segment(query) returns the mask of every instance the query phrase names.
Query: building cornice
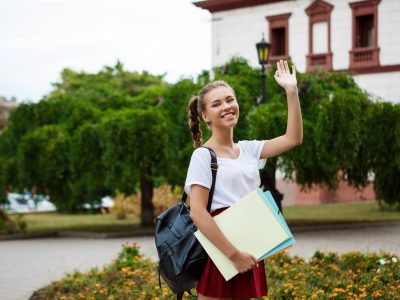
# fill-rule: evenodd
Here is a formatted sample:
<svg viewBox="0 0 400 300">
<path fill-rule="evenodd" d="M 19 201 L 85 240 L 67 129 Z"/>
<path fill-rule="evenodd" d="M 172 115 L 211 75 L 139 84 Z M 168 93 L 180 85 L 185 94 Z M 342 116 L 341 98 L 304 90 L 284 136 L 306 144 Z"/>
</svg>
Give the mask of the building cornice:
<svg viewBox="0 0 400 300">
<path fill-rule="evenodd" d="M 209 0 L 207 1 L 201 1 L 193 2 L 194 5 L 201 8 L 205 9 L 211 12 L 211 13 L 228 10 L 240 8 L 249 7 L 260 5 L 273 3 L 278 2 L 282 2 L 287 1 L 289 0 Z"/>
<path fill-rule="evenodd" d="M 396 72 L 400 71 L 400 64 L 395 64 L 395 65 L 375 66 L 360 68 L 352 68 L 346 69 L 334 70 L 334 72 L 349 72 L 355 74 L 368 74 L 381 73 Z"/>
</svg>

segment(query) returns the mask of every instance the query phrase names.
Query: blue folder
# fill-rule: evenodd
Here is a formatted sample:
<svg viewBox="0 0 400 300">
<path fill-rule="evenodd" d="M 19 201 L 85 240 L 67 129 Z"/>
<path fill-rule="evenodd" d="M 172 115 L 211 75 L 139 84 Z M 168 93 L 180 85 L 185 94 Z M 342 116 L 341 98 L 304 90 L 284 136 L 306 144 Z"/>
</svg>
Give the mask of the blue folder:
<svg viewBox="0 0 400 300">
<path fill-rule="evenodd" d="M 291 246 L 295 244 L 296 242 L 288 226 L 273 197 L 270 191 L 263 192 L 262 190 L 258 188 L 257 191 L 258 193 L 264 201 L 264 202 L 277 220 L 278 220 L 285 231 L 288 234 L 289 238 L 278 246 L 274 248 L 265 254 L 265 255 L 258 259 L 258 261 L 264 260 L 264 259 L 285 249 L 286 248 Z"/>
</svg>

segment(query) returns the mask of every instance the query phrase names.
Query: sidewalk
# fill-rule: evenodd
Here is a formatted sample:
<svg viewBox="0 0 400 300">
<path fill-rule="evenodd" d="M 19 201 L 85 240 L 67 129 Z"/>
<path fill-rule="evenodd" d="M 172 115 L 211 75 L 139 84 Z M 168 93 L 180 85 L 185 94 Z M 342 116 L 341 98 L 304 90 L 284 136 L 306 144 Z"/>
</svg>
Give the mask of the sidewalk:
<svg viewBox="0 0 400 300">
<path fill-rule="evenodd" d="M 63 231 L 57 232 L 35 233 L 31 233 L 7 235 L 0 235 L 0 241 L 13 240 L 47 238 L 68 237 L 94 239 L 108 239 L 112 238 L 135 237 L 151 236 L 154 235 L 154 228 L 140 228 L 133 231 L 116 232 L 106 233 L 89 232 L 79 231 Z M 400 225 L 400 221 L 381 221 L 377 222 L 368 222 L 346 223 L 318 224 L 320 225 L 288 225 L 293 234 L 301 232 L 308 232 L 332 230 L 351 230 L 361 228 L 370 228 Z"/>
</svg>

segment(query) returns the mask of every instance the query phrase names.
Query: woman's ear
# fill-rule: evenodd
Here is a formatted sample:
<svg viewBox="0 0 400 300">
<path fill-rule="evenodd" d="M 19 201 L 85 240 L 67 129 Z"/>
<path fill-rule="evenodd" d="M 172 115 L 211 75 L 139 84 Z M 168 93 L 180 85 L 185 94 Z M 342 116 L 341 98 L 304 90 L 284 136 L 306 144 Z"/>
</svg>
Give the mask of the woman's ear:
<svg viewBox="0 0 400 300">
<path fill-rule="evenodd" d="M 204 122 L 208 124 L 209 122 L 208 117 L 207 119 L 207 115 L 204 111 L 200 114 L 202 114 L 202 119 L 203 117 Z"/>
</svg>

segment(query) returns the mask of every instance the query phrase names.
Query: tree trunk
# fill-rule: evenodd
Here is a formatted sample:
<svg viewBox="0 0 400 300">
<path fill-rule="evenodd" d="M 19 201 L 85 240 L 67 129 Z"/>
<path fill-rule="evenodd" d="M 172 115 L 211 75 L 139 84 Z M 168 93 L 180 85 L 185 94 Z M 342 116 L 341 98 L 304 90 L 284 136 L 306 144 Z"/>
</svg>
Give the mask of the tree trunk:
<svg viewBox="0 0 400 300">
<path fill-rule="evenodd" d="M 143 173 L 140 178 L 141 196 L 141 226 L 154 226 L 154 218 L 153 213 L 154 209 L 152 201 L 153 195 L 153 184 L 152 180 L 148 179 L 148 178 L 147 174 Z"/>
</svg>

